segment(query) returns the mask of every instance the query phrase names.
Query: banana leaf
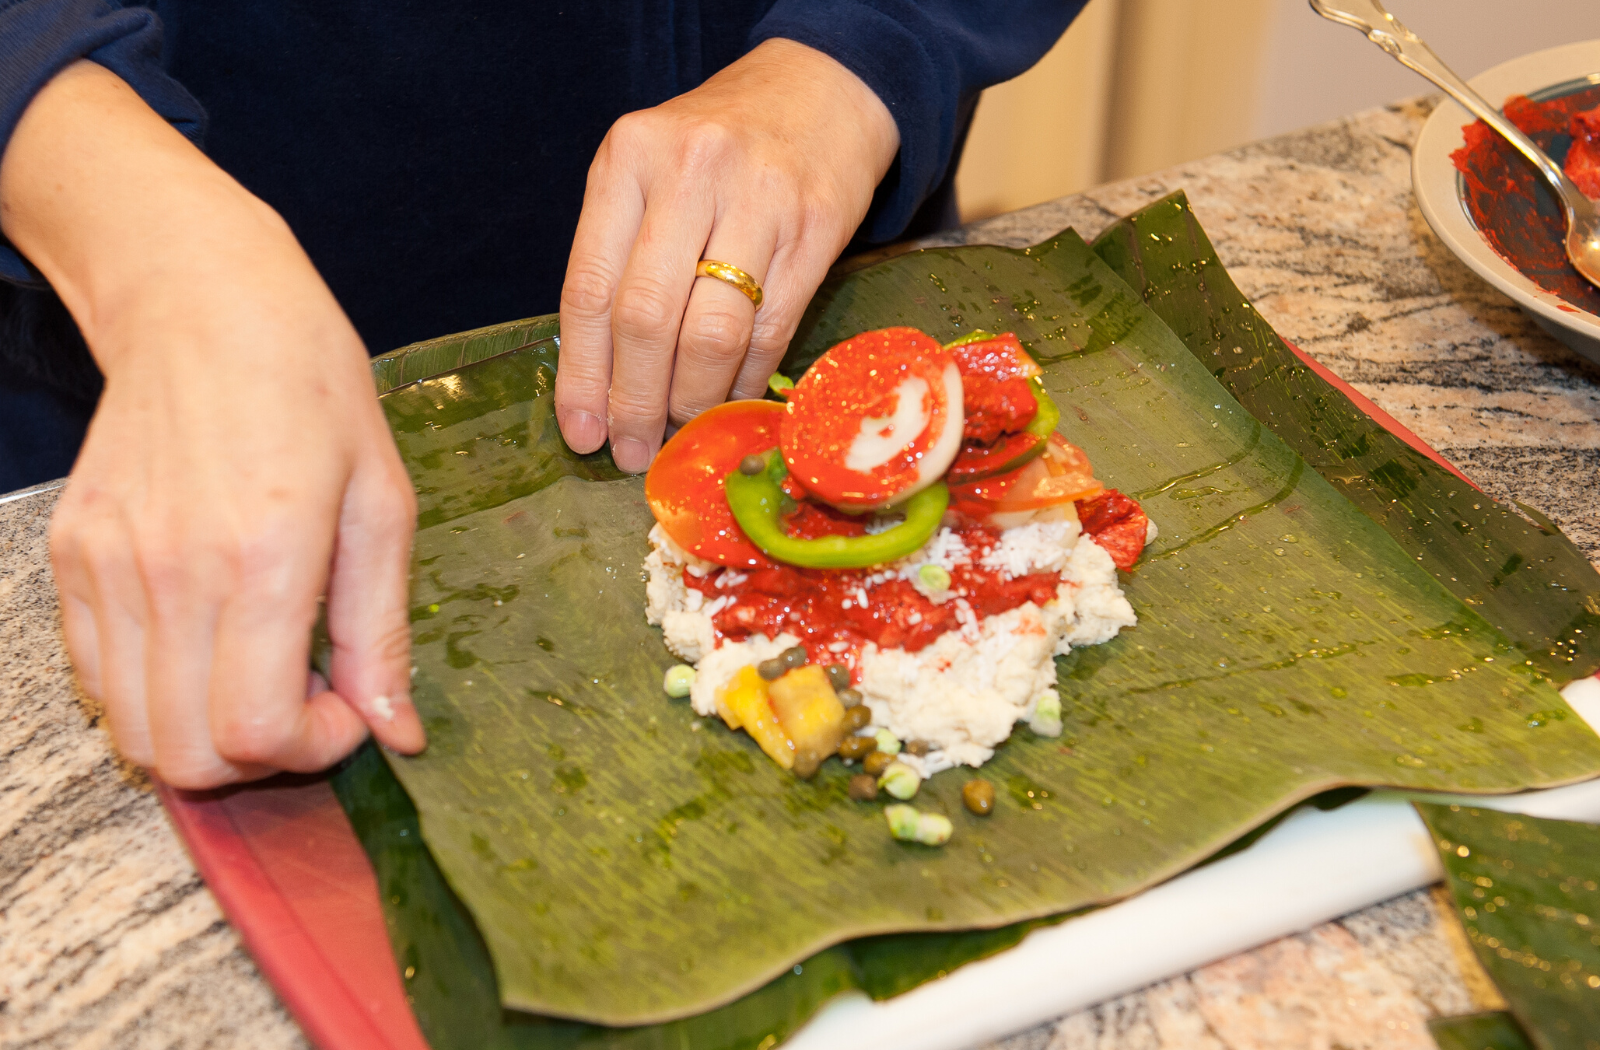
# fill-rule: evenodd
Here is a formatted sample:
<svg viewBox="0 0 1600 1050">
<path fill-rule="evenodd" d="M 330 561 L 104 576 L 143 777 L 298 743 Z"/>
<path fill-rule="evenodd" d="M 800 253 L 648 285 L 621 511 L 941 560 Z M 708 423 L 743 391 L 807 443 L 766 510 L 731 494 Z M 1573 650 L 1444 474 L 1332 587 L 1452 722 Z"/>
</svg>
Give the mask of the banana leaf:
<svg viewBox="0 0 1600 1050">
<path fill-rule="evenodd" d="M 918 802 L 955 820 L 956 839 L 940 850 L 890 841 L 878 808 L 849 802 L 837 763 L 806 784 L 779 771 L 744 736 L 700 720 L 659 691 L 669 656 L 643 618 L 642 562 L 649 519 L 639 479 L 619 477 L 604 456 L 577 457 L 561 446 L 550 409 L 555 343 L 535 325 L 498 331 L 507 353 L 390 391 L 383 400 L 422 498 L 413 590 L 415 694 L 432 742 L 419 758 L 385 757 L 416 806 L 427 847 L 483 934 L 505 1007 L 614 1026 L 656 1023 L 700 1014 L 752 992 L 832 945 L 874 934 L 998 928 L 1119 898 L 1179 872 L 1312 793 L 1345 784 L 1493 793 L 1568 782 L 1600 773 L 1600 744 L 1515 645 L 1537 601 L 1487 622 L 1231 396 L 1160 319 L 1071 231 L 1033 249 L 961 248 L 904 255 L 827 283 L 805 317 L 788 372 L 859 329 L 909 323 L 945 340 L 973 328 L 1016 331 L 1040 361 L 1071 438 L 1088 450 L 1102 479 L 1140 495 L 1163 534 L 1125 583 L 1140 627 L 1059 662 L 1066 736 L 1044 740 L 1021 728 L 984 772 L 1002 787 L 1000 812 L 985 821 L 961 809 L 958 773 L 931 780 Z M 1454 530 L 1437 529 L 1440 547 L 1478 542 Z"/>
<path fill-rule="evenodd" d="M 1586 557 L 1544 515 L 1520 503 L 1518 511 L 1491 500 L 1388 431 L 1302 363 L 1245 298 L 1224 269 L 1181 190 L 1110 227 L 1095 241 L 1095 250 L 1177 334 L 1235 398 L 1269 427 L 1450 591 L 1517 642 L 1529 664 L 1560 682 L 1586 676 L 1600 669 L 1600 578 Z"/>
<path fill-rule="evenodd" d="M 1417 802 L 1416 806 L 1432 833 L 1446 872 L 1446 883 L 1475 952 L 1506 999 L 1510 1013 L 1537 1050 L 1600 1050 L 1600 859 L 1600 827 L 1463 806 Z"/>
<path fill-rule="evenodd" d="M 1526 1036 L 1509 1013 L 1501 1010 L 1466 1016 L 1429 1019 L 1428 1024 L 1429 1032 L 1440 1050 L 1533 1050 Z"/>
<path fill-rule="evenodd" d="M 502 1009 L 488 950 L 472 916 L 453 893 L 423 841 L 414 807 L 373 746 L 364 746 L 333 778 L 332 784 L 374 866 L 387 925 L 413 1010 L 432 1050 L 740 1050 L 767 1050 L 785 1039 L 829 999 L 852 989 L 882 1000 L 1014 945 L 1033 929 L 1069 918 L 1056 916 L 992 930 L 941 934 L 901 934 L 862 939 L 823 950 L 749 995 L 721 1008 L 665 1024 L 626 1028 L 604 1027 Z"/>
</svg>

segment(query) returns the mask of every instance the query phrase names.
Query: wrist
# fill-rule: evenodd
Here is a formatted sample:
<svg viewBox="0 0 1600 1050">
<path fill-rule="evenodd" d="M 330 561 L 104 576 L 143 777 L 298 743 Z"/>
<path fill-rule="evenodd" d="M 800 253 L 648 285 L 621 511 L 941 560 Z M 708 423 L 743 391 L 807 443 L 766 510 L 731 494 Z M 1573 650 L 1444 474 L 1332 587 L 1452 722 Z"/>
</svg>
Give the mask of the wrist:
<svg viewBox="0 0 1600 1050">
<path fill-rule="evenodd" d="M 290 302 L 314 305 L 319 294 L 337 312 L 337 307 L 283 220 L 175 131 L 115 75 L 86 60 L 66 69 L 34 97 L 0 159 L 0 229 L 53 286 L 78 323 L 101 368 L 109 375 L 129 348 L 173 341 L 137 339 L 137 330 L 153 322 L 163 331 L 205 309 L 206 300 L 249 299 L 255 290 L 294 294 Z"/>
</svg>

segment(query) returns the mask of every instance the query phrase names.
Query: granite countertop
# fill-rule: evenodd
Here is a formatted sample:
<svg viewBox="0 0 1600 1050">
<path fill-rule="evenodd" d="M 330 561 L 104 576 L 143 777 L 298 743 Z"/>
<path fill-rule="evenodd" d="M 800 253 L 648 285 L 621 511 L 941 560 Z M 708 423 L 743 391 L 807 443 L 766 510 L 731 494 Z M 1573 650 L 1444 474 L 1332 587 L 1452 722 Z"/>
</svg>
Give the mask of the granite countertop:
<svg viewBox="0 0 1600 1050">
<path fill-rule="evenodd" d="M 1510 301 L 1477 279 L 1431 234 L 1411 198 L 1408 150 L 1432 104 L 1423 100 L 1367 113 L 987 221 L 934 242 L 1031 244 L 1069 224 L 1090 239 L 1113 219 L 1182 187 L 1234 278 L 1277 330 L 1340 374 L 1500 499 L 1515 497 L 1553 518 L 1592 558 L 1600 559 L 1600 373 L 1537 329 Z M 295 1048 L 307 1045 L 206 891 L 146 782 L 116 759 L 94 710 L 72 684 L 47 557 L 46 527 L 56 493 L 43 491 L 0 504 L 0 1048 Z M 1434 890 L 1422 890 L 1032 1029 L 996 1045 L 1011 1050 L 1247 1050 L 1258 1047 L 1432 1048 L 1425 1020 L 1501 1005 Z"/>
</svg>

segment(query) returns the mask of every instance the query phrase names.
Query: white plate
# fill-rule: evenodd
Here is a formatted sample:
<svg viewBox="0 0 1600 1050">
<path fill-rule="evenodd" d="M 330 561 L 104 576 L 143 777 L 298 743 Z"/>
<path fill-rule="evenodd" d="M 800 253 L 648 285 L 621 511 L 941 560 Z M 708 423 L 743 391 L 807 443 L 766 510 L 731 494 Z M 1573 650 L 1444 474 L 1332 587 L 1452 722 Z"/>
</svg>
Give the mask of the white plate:
<svg viewBox="0 0 1600 1050">
<path fill-rule="evenodd" d="M 1430 835 L 1406 798 L 1393 792 L 1376 792 L 1332 812 L 1301 808 L 1249 848 L 1117 904 L 1033 933 L 1016 947 L 881 1003 L 855 992 L 830 1003 L 781 1050 L 964 1050 L 1360 909 L 1441 879 L 1443 873 Z M 1600 823 L 1600 779 L 1566 787 L 1499 797 L 1433 796 L 1439 800 L 1544 817 Z M 1561 694 L 1582 718 L 1600 732 L 1600 679 L 1588 678 L 1568 685 Z"/>
<path fill-rule="evenodd" d="M 1457 174 L 1449 155 L 1464 145 L 1462 127 L 1475 119 L 1462 107 L 1447 97 L 1425 123 L 1414 148 L 1412 167 L 1413 186 L 1421 211 L 1431 227 L 1457 257 L 1486 281 L 1509 296 L 1545 330 L 1581 354 L 1600 364 L 1600 317 L 1566 304 L 1561 298 L 1541 289 L 1494 251 L 1485 240 L 1463 204 Z M 1561 46 L 1512 59 L 1471 79 L 1470 84 L 1491 103 L 1500 104 L 1510 95 L 1533 95 L 1545 89 L 1574 82 L 1600 83 L 1600 39 Z"/>
</svg>

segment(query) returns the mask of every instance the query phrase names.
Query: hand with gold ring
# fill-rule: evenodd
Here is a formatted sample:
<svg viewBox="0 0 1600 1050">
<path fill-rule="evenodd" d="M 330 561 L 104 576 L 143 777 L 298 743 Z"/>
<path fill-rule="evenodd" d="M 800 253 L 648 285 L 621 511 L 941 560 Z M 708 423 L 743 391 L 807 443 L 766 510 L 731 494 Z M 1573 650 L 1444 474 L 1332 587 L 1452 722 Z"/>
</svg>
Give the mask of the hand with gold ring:
<svg viewBox="0 0 1600 1050">
<path fill-rule="evenodd" d="M 588 453 L 610 439 L 614 459 L 624 471 L 644 471 L 659 448 L 668 423 L 680 424 L 729 397 L 758 397 L 786 349 L 807 303 L 865 215 L 876 187 L 899 149 L 899 132 L 887 108 L 861 80 L 833 59 L 800 43 L 768 40 L 697 88 L 652 109 L 628 114 L 613 125 L 592 163 L 561 299 L 562 342 L 555 404 L 563 436 L 575 450 Z"/>
</svg>

